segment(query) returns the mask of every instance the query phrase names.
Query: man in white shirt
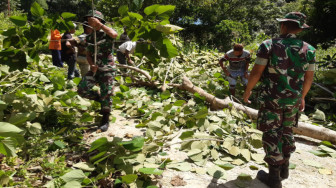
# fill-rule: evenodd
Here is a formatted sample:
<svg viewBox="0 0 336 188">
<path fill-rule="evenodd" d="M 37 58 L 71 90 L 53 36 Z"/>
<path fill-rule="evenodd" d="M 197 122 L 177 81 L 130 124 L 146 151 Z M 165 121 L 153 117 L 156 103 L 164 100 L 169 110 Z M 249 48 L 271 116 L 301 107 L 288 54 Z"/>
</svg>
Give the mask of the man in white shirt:
<svg viewBox="0 0 336 188">
<path fill-rule="evenodd" d="M 119 49 L 117 51 L 117 58 L 120 64 L 126 64 L 126 59 L 127 61 L 127 63 L 131 65 L 134 65 L 134 63 L 131 59 L 129 55 L 134 53 L 136 48 L 136 42 L 128 41 L 119 46 Z"/>
</svg>

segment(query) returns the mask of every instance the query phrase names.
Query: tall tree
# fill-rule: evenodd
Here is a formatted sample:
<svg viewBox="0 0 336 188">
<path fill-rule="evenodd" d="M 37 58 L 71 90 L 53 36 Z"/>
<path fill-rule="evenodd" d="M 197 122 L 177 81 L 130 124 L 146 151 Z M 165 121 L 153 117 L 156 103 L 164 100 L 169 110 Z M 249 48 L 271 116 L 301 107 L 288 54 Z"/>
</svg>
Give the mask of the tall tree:
<svg viewBox="0 0 336 188">
<path fill-rule="evenodd" d="M 334 26 L 336 22 L 336 1 L 334 0 L 315 0 L 313 4 L 313 8 L 311 11 L 310 15 L 308 17 L 308 23 L 309 23 L 311 27 L 309 31 L 304 34 L 304 37 L 314 45 L 321 43 L 322 47 L 326 48 L 332 45 L 335 45 L 336 39 L 336 33 L 334 27 Z"/>
</svg>

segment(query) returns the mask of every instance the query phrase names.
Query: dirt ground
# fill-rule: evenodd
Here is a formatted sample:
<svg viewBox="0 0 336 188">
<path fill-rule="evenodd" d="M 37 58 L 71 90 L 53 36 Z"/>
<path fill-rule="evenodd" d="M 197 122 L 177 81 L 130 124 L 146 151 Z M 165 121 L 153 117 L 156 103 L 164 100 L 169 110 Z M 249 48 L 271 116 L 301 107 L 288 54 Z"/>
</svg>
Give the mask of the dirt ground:
<svg viewBox="0 0 336 188">
<path fill-rule="evenodd" d="M 283 188 L 336 188 L 336 159 L 329 157 L 318 157 L 309 152 L 311 150 L 316 150 L 318 145 L 319 140 L 315 140 L 302 136 L 297 136 L 296 139 L 297 140 L 296 144 L 297 150 L 292 156 L 290 163 L 296 164 L 296 168 L 290 171 L 289 179 L 283 181 Z M 218 180 L 207 174 L 202 175 L 191 172 L 182 172 L 169 169 L 165 170 L 162 176 L 158 181 L 160 186 L 164 188 L 172 187 L 177 188 L 232 188 L 239 187 L 262 188 L 268 188 L 265 185 L 255 178 L 258 170 L 251 170 L 250 167 L 252 165 L 264 170 L 267 171 L 265 166 L 256 164 L 256 163 L 252 161 L 241 166 L 237 166 L 230 170 L 226 171 L 226 180 L 219 179 Z M 107 132 L 101 133 L 95 132 L 87 136 L 87 142 L 90 143 L 99 138 L 104 136 L 112 140 L 114 136 L 124 138 L 128 134 L 135 136 L 141 136 L 145 134 L 146 129 L 139 129 L 135 128 L 136 123 L 134 119 L 126 120 L 124 117 L 120 116 L 120 111 L 114 110 L 113 115 L 117 118 L 116 122 L 112 124 Z M 176 145 L 172 145 L 170 149 L 166 151 L 172 160 L 183 161 L 187 158 L 187 154 L 185 152 L 179 151 L 179 146 L 177 143 Z M 320 164 L 323 168 L 331 170 L 332 174 L 330 175 L 323 175 L 319 173 L 319 169 L 311 166 L 304 163 L 304 160 L 314 161 Z M 251 175 L 253 179 L 249 181 L 238 180 L 237 176 L 242 173 Z M 178 137 L 171 141 L 174 143 L 179 141 Z M 210 162 L 205 166 L 212 166 Z"/>
</svg>

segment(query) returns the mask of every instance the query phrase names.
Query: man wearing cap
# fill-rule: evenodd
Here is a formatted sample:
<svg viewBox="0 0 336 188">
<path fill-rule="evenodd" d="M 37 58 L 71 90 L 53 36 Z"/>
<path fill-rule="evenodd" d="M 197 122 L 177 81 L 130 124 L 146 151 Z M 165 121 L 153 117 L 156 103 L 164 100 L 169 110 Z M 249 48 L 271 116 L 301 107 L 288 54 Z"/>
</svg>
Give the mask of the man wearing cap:
<svg viewBox="0 0 336 188">
<path fill-rule="evenodd" d="M 266 155 L 264 159 L 268 165 L 269 173 L 262 171 L 258 171 L 257 178 L 269 186 L 277 188 L 282 187 L 281 180 L 288 178 L 289 174 L 288 168 L 290 155 L 296 150 L 292 127 L 296 127 L 298 123 L 299 111 L 303 111 L 305 107 L 305 97 L 309 90 L 313 80 L 315 57 L 315 49 L 307 43 L 299 39 L 294 36 L 309 26 L 304 23 L 306 16 L 299 12 L 292 12 L 287 14 L 283 19 L 277 19 L 280 24 L 280 37 L 264 41 L 259 47 L 256 56 L 255 64 L 250 74 L 245 92 L 243 97 L 245 102 L 251 103 L 248 99 L 251 94 L 252 89 L 261 78 L 259 102 L 260 100 L 260 105 L 257 122 L 257 128 L 263 132 L 263 145 Z"/>
<path fill-rule="evenodd" d="M 93 28 L 96 33 L 96 40 L 93 33 L 87 36 L 86 40 L 88 45 L 87 50 L 87 59 L 90 66 L 90 70 L 83 78 L 78 87 L 78 93 L 83 97 L 94 100 L 100 102 L 101 106 L 102 121 L 99 129 L 104 132 L 108 130 L 109 124 L 109 118 L 111 110 L 112 102 L 111 97 L 113 93 L 113 81 L 115 76 L 116 68 L 113 57 L 113 50 L 112 46 L 114 40 L 118 35 L 116 31 L 104 25 L 105 21 L 102 13 L 98 11 L 90 11 L 88 15 L 84 16 L 89 25 Z M 97 83 L 100 87 L 100 94 L 96 91 L 92 90 Z M 94 63 L 95 55 L 97 60 Z M 97 51 L 95 51 L 95 44 L 96 46 Z"/>
</svg>

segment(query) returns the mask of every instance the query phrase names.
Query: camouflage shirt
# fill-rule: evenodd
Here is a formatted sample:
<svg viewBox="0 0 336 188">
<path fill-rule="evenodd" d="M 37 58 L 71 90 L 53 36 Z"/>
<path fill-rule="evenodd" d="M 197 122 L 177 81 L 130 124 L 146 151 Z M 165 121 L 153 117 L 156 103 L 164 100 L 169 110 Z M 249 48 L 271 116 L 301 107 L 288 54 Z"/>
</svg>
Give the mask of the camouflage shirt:
<svg viewBox="0 0 336 188">
<path fill-rule="evenodd" d="M 114 39 L 109 36 L 104 32 L 101 29 L 100 31 L 96 31 L 97 40 L 96 38 L 97 46 L 97 62 L 94 63 L 98 66 L 100 71 L 115 71 L 116 69 L 115 64 L 114 66 L 113 51 L 113 45 Z M 87 45 L 88 43 L 87 51 L 91 53 L 92 54 L 92 58 L 94 61 L 94 55 L 95 51 L 94 44 L 94 33 L 88 35 L 86 39 Z"/>
<path fill-rule="evenodd" d="M 315 55 L 315 48 L 303 41 L 296 38 L 295 34 L 289 34 L 281 37 L 264 41 L 259 47 L 257 54 L 256 64 L 267 65 L 263 73 L 259 99 L 261 103 L 265 103 L 269 102 L 272 106 L 277 107 L 294 106 L 298 101 L 300 99 L 304 80 L 305 71 L 314 71 Z"/>
</svg>

